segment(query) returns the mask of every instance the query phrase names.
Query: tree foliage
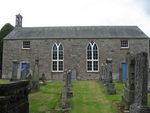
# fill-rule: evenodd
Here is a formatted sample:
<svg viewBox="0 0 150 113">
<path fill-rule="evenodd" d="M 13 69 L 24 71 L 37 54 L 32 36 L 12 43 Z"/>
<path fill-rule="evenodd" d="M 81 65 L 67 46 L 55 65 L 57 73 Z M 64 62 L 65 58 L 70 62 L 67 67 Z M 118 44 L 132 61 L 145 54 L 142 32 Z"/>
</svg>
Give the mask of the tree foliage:
<svg viewBox="0 0 150 113">
<path fill-rule="evenodd" d="M 2 68 L 2 58 L 3 54 L 2 56 L 3 52 L 3 38 L 9 34 L 14 28 L 10 23 L 7 23 L 1 28 L 0 33 L 0 71 Z"/>
</svg>

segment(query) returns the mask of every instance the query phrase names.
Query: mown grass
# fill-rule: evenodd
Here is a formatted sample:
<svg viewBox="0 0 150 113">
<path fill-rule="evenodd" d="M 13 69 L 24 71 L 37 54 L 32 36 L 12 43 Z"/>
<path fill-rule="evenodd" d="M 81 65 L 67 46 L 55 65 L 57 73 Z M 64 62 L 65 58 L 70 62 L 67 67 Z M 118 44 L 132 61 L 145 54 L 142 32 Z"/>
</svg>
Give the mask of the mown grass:
<svg viewBox="0 0 150 113">
<path fill-rule="evenodd" d="M 121 96 L 123 88 L 123 84 L 122 84 L 115 82 L 115 86 L 117 89 L 117 94 L 115 95 L 107 95 L 105 94 L 103 86 L 100 83 L 92 81 L 77 81 L 73 82 L 73 87 L 72 89 L 74 97 L 70 99 L 71 107 L 71 113 L 117 113 L 117 103 L 119 103 L 121 99 Z"/>
<path fill-rule="evenodd" d="M 62 87 L 61 89 L 62 83 L 60 82 L 51 82 L 47 83 L 47 85 L 43 86 L 40 87 L 40 91 L 35 93 L 31 93 L 29 96 L 29 107 L 30 113 L 53 113 L 52 110 L 59 104 L 60 100 L 60 94 Z"/>
<path fill-rule="evenodd" d="M 9 82 L 9 80 L 0 79 L 0 82 Z"/>
</svg>

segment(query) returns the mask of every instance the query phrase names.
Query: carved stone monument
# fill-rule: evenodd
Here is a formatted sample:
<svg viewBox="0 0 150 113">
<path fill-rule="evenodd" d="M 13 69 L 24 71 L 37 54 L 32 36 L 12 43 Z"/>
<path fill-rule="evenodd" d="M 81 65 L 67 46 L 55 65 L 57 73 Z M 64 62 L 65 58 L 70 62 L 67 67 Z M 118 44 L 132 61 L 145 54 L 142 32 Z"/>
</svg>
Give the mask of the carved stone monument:
<svg viewBox="0 0 150 113">
<path fill-rule="evenodd" d="M 116 94 L 116 90 L 113 82 L 112 73 L 112 59 L 111 58 L 107 58 L 106 60 L 106 64 L 105 69 L 106 67 L 105 73 L 106 79 L 104 84 L 105 88 L 107 94 Z"/>
<path fill-rule="evenodd" d="M 135 91 L 134 102 L 130 107 L 130 113 L 150 113 L 150 109 L 147 106 L 147 91 L 148 75 L 148 66 L 147 53 L 143 52 L 142 52 L 138 54 L 137 54 L 135 58 Z"/>
<path fill-rule="evenodd" d="M 67 81 L 67 70 L 65 70 L 63 77 L 62 85 L 63 87 L 61 97 L 61 107 L 62 109 L 66 109 L 67 105 L 67 96 L 68 88 L 67 84 L 68 86 Z"/>
<path fill-rule="evenodd" d="M 122 106 L 124 106 L 124 110 L 129 111 L 129 108 L 132 103 L 133 105 L 134 99 L 134 93 L 135 85 L 134 81 L 135 75 L 135 59 L 134 54 L 132 54 L 128 52 L 127 55 L 126 59 L 127 67 L 127 79 L 125 84 L 124 93 L 122 97 Z"/>
<path fill-rule="evenodd" d="M 35 65 L 33 73 L 32 84 L 33 84 L 32 89 L 32 91 L 36 91 L 39 90 L 39 85 L 40 87 L 39 82 L 39 60 L 36 59 L 35 61 Z"/>
</svg>

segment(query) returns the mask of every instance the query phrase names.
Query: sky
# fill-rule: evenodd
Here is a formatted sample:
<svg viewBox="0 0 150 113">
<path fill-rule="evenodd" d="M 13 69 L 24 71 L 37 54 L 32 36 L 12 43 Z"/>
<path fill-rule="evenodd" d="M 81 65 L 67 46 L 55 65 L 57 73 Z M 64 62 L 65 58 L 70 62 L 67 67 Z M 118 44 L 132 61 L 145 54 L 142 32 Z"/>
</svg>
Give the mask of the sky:
<svg viewBox="0 0 150 113">
<path fill-rule="evenodd" d="M 23 27 L 34 27 L 53 26 L 94 26 L 109 25 L 107 26 L 116 25 L 114 26 L 121 25 L 136 25 L 142 30 L 150 37 L 150 0 L 0 0 L 0 28 L 7 23 L 11 23 L 14 27 L 15 25 L 15 15 L 19 14 L 20 13 L 23 17 Z"/>
</svg>

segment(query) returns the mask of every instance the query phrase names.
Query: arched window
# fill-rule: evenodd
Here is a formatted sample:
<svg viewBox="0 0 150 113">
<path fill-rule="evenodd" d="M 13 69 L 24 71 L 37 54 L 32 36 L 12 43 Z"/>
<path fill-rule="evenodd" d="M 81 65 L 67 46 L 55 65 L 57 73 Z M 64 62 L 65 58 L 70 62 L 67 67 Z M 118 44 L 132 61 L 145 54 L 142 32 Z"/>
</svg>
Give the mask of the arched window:
<svg viewBox="0 0 150 113">
<path fill-rule="evenodd" d="M 99 57 L 98 48 L 95 42 L 90 42 L 87 47 L 87 72 L 98 72 L 99 70 Z"/>
<path fill-rule="evenodd" d="M 53 45 L 52 52 L 52 71 L 55 72 L 63 72 L 63 55 L 64 57 L 63 53 L 64 55 L 63 51 L 63 47 L 61 43 L 57 44 L 56 43 Z"/>
</svg>

